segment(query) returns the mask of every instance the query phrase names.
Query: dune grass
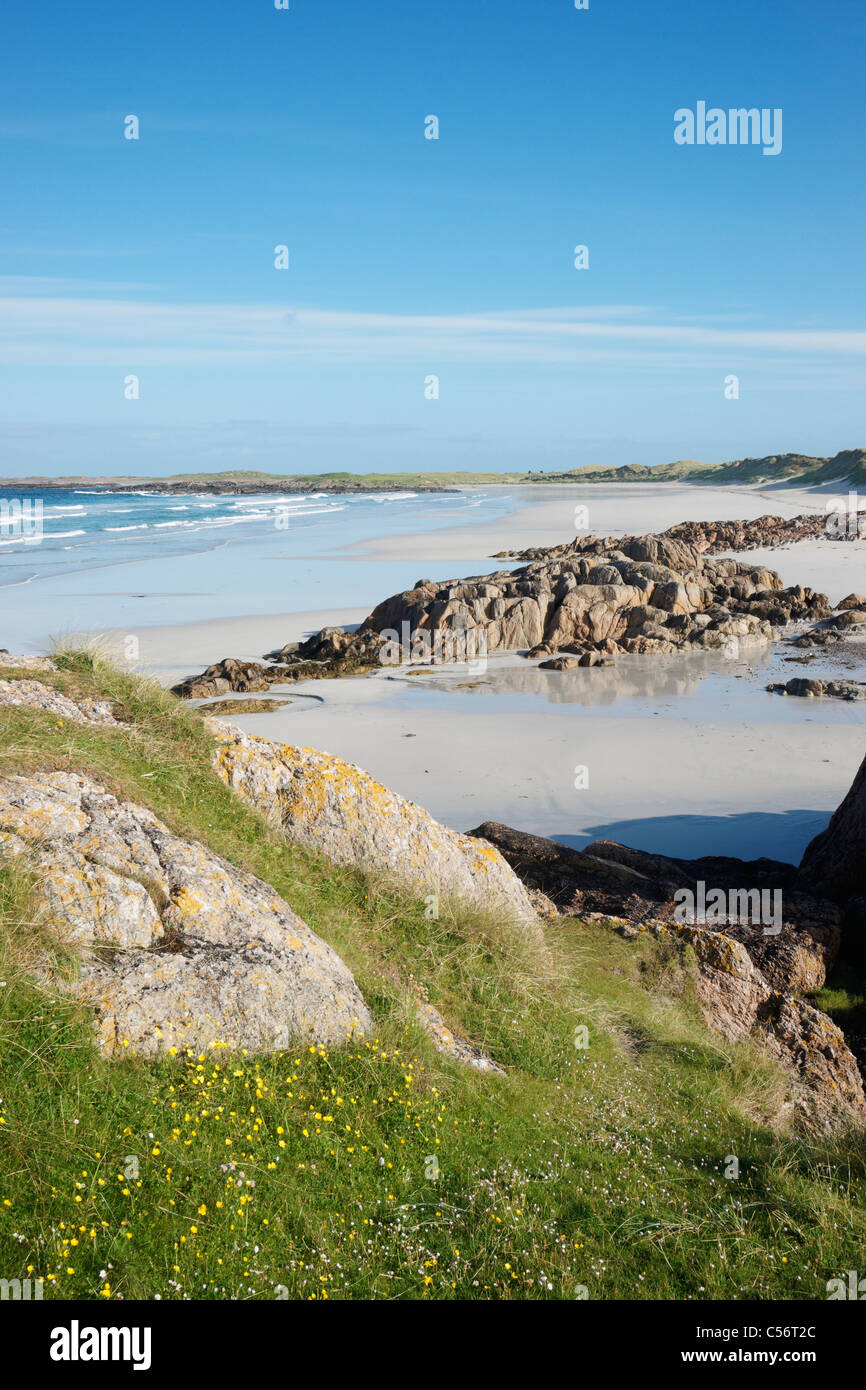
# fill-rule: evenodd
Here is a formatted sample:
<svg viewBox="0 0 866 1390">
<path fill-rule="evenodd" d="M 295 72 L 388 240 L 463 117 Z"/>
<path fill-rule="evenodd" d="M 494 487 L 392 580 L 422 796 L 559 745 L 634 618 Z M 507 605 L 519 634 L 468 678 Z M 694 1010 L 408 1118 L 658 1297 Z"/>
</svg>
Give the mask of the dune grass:
<svg viewBox="0 0 866 1390">
<path fill-rule="evenodd" d="M 591 1299 L 825 1298 L 827 1280 L 861 1264 L 866 1228 L 863 1143 L 848 1135 L 822 1141 L 796 1132 L 786 1075 L 750 1044 L 730 1045 L 708 1032 L 697 1009 L 688 964 L 649 938 L 628 943 L 598 923 L 548 922 L 543 944 L 531 942 L 491 916 L 443 902 L 439 920 L 428 921 L 422 901 L 286 842 L 222 785 L 210 768 L 211 739 L 199 716 L 151 683 L 117 671 L 96 653 L 60 652 L 58 672 L 37 676 L 67 694 L 111 699 L 127 730 L 92 728 L 24 709 L 0 711 L 0 774 L 62 769 L 89 775 L 119 796 L 147 805 L 173 828 L 270 882 L 351 967 L 375 1017 L 375 1037 L 331 1051 L 303 1047 L 268 1057 L 209 1052 L 113 1063 L 97 1056 L 86 1015 L 61 991 L 39 981 L 45 951 L 63 952 L 40 918 L 37 878 L 18 860 L 0 870 L 0 1278 L 43 1278 L 46 1298 Z M 453 1027 L 484 1047 L 506 1070 L 506 1076 L 482 1075 L 438 1055 L 414 1019 L 413 1000 L 427 997 Z"/>
</svg>

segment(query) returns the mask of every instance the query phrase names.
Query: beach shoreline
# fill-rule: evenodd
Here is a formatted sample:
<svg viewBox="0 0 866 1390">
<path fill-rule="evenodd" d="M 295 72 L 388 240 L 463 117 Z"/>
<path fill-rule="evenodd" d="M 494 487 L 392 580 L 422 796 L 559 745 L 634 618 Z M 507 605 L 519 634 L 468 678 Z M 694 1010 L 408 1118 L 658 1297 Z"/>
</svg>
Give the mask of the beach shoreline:
<svg viewBox="0 0 866 1390">
<path fill-rule="evenodd" d="M 489 572 L 517 563 L 495 559 L 498 551 L 558 545 L 574 536 L 574 507 L 588 495 L 589 529 L 594 530 L 593 512 L 598 514 L 598 535 L 656 533 L 682 521 L 749 519 L 774 511 L 787 516 L 824 510 L 824 494 L 788 487 L 775 491 L 760 488 L 634 483 L 554 486 L 552 495 L 532 500 L 504 518 L 495 518 L 474 527 L 455 526 L 436 531 L 410 531 L 347 544 L 325 560 L 340 563 L 412 565 L 414 578 L 406 581 L 406 588 L 417 580 L 425 563 L 454 563 L 453 579 L 466 577 L 460 566 L 487 557 Z M 328 608 L 242 615 L 174 624 L 137 625 L 143 666 L 168 684 L 192 672 L 230 655 L 243 660 L 258 660 L 267 651 L 309 636 L 324 627 L 359 625 L 376 604 L 361 607 L 333 605 Z M 834 540 L 814 538 L 782 547 L 749 551 L 740 556 L 779 572 L 785 585 L 803 584 L 828 594 L 832 604 L 865 583 L 863 547 Z M 122 635 L 117 628 L 106 635 L 117 643 Z M 611 504 L 615 507 L 614 519 L 622 525 L 610 526 Z M 389 596 L 383 590 L 376 602 Z M 467 493 L 486 489 L 466 488 Z"/>
<path fill-rule="evenodd" d="M 493 657 L 483 675 L 457 668 L 411 679 L 393 671 L 272 686 L 267 694 L 289 703 L 270 712 L 228 718 L 247 732 L 340 755 L 460 831 L 491 819 L 578 845 L 592 838 L 614 838 L 655 852 L 772 857 L 794 862 L 843 796 L 862 757 L 863 709 L 829 700 L 787 700 L 767 693 L 764 686 L 781 675 L 814 674 L 833 659 L 826 653 L 813 666 L 782 665 L 785 650 L 777 643 L 734 663 L 685 655 L 617 658 L 615 669 L 544 673 L 515 653 Z M 405 573 L 408 588 L 433 560 L 461 578 L 474 560 L 476 574 L 505 567 L 496 550 L 560 544 L 572 536 L 574 506 L 589 505 L 589 529 L 606 534 L 658 532 L 682 520 L 723 520 L 824 510 L 823 494 L 737 487 L 596 484 L 558 486 L 543 497 L 518 495 L 513 513 L 481 523 L 375 537 L 341 547 L 330 559 L 346 569 L 347 597 L 356 563 L 366 575 Z M 345 605 L 134 627 L 136 666 L 169 686 L 227 656 L 258 662 L 265 653 L 329 627 L 358 626 L 375 605 Z M 863 545 L 818 538 L 737 556 L 779 571 L 785 585 L 804 584 L 827 593 L 835 604 L 848 592 L 863 588 Z M 131 633 L 117 629 L 105 635 L 107 648 L 120 656 Z M 589 768 L 589 787 L 577 792 L 574 784 L 576 766 Z"/>
</svg>

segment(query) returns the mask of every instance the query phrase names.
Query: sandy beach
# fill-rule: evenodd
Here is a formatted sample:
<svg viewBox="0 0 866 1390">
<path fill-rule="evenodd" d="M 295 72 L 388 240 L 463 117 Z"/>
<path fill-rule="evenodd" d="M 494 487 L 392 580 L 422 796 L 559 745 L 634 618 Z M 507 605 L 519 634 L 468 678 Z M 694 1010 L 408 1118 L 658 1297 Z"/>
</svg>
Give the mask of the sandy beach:
<svg viewBox="0 0 866 1390">
<path fill-rule="evenodd" d="M 361 554 L 370 559 L 405 558 L 410 554 L 416 559 L 465 561 L 506 549 L 557 545 L 575 535 L 575 507 L 586 507 L 586 530 L 600 534 L 637 534 L 661 530 L 685 520 L 748 519 L 771 513 L 787 516 L 824 510 L 827 497 L 836 495 L 833 488 L 818 491 L 796 488 L 756 488 L 664 483 L 614 484 L 549 484 L 506 489 L 516 502 L 516 509 L 508 516 L 469 527 L 399 536 L 379 536 L 346 548 L 348 554 Z M 491 486 L 486 492 L 506 491 Z M 463 489 L 469 495 L 481 489 Z"/>
<path fill-rule="evenodd" d="M 619 657 L 614 669 L 546 673 L 516 655 L 493 656 L 483 672 L 455 667 L 411 678 L 386 670 L 370 677 L 315 681 L 271 689 L 272 696 L 291 702 L 275 712 L 230 718 L 249 733 L 322 749 L 353 761 L 454 828 L 467 829 L 489 818 L 578 845 L 603 836 L 659 852 L 796 859 L 842 797 L 863 754 L 863 707 L 838 701 L 782 698 L 765 692 L 768 682 L 798 674 L 839 674 L 838 661 L 824 653 L 805 667 L 789 649 L 775 643 L 731 662 L 717 654 L 659 657 Z M 376 538 L 347 548 L 347 558 L 370 565 L 404 563 L 418 579 L 429 562 L 453 564 L 455 576 L 467 573 L 466 564 L 505 548 L 556 544 L 569 537 L 576 503 L 588 504 L 591 529 L 608 533 L 657 531 L 684 519 L 729 519 L 825 510 L 823 495 L 794 489 L 764 490 L 632 485 L 615 487 L 561 488 L 526 498 L 510 517 L 472 528 Z M 227 655 L 250 659 L 329 624 L 357 625 L 369 609 L 350 607 L 139 629 L 140 661 L 167 685 Z M 866 585 L 866 546 L 819 539 L 748 554 L 781 574 L 785 584 L 805 584 L 828 593 L 833 602 Z M 589 786 L 576 790 L 575 769 L 585 767 Z"/>
<path fill-rule="evenodd" d="M 480 549 L 491 557 L 500 551 L 557 545 L 573 536 L 575 506 L 586 505 L 589 530 L 608 536 L 661 531 L 682 521 L 752 519 L 767 514 L 786 516 L 825 511 L 827 500 L 846 489 L 755 488 L 632 484 L 594 485 L 513 489 L 521 503 L 511 516 L 475 527 L 403 536 L 381 536 L 348 548 L 348 552 L 371 561 L 412 559 L 416 563 L 451 561 L 456 567 L 455 574 L 467 573 L 459 567 L 477 560 Z M 785 585 L 803 583 L 828 594 L 833 603 L 866 583 L 866 558 L 863 545 L 841 544 L 827 538 L 775 549 L 749 551 L 749 556 L 781 574 Z M 498 568 L 491 559 L 490 569 Z"/>
</svg>

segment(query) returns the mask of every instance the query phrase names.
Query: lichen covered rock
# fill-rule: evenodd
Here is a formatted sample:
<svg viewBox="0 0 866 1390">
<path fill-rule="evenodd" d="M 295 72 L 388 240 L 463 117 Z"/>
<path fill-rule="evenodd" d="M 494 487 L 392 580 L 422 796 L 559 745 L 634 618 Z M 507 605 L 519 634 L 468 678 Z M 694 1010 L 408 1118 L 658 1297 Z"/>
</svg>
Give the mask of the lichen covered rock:
<svg viewBox="0 0 866 1390">
<path fill-rule="evenodd" d="M 94 1011 L 99 1042 L 108 1055 L 130 1050 L 150 1056 L 170 1048 L 224 1046 L 258 1051 L 279 1050 L 299 1041 L 331 1045 L 370 1030 L 371 1017 L 348 969 L 268 885 L 228 863 L 197 842 L 180 839 L 145 807 L 119 801 L 93 782 L 75 774 L 57 772 L 0 778 L 0 858 L 26 856 L 35 871 L 46 923 L 58 941 L 75 947 L 81 966 L 75 979 L 54 978 L 48 961 L 44 971 L 57 987 L 70 991 Z"/>
<path fill-rule="evenodd" d="M 56 670 L 56 665 L 49 657 L 41 655 L 28 655 L 14 654 L 5 649 L 0 649 L 0 667 L 47 672 Z"/>
<path fill-rule="evenodd" d="M 0 708 L 7 707 L 39 709 L 71 722 L 103 726 L 122 727 L 113 715 L 111 701 L 101 701 L 85 698 L 74 701 L 57 690 L 38 681 L 26 679 L 0 680 Z"/>
<path fill-rule="evenodd" d="M 419 1001 L 416 1006 L 416 1015 L 421 1025 L 430 1037 L 437 1051 L 479 1071 L 503 1075 L 505 1070 L 475 1045 L 465 1038 L 453 1032 L 447 1025 L 439 1012 L 426 1001 Z"/>
<path fill-rule="evenodd" d="M 505 913 L 538 932 L 537 920 L 527 891 L 497 850 L 485 841 L 468 837 L 438 823 L 427 811 L 383 786 L 363 770 L 332 755 L 251 736 L 216 721 L 210 725 L 218 741 L 213 764 L 223 780 L 289 838 L 323 852 L 336 863 L 384 873 L 418 893 L 446 896 Z"/>
</svg>

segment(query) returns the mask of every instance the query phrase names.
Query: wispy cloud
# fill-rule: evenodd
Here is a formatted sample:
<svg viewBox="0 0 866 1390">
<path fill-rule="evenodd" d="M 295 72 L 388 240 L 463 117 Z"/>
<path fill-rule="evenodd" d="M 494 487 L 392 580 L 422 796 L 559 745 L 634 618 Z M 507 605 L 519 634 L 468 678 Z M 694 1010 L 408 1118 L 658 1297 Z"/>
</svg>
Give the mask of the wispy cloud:
<svg viewBox="0 0 866 1390">
<path fill-rule="evenodd" d="M 133 298 L 87 298 L 80 294 L 7 294 L 0 299 L 0 362 L 35 365 L 151 365 L 310 361 L 401 362 L 411 358 L 430 367 L 446 361 L 534 363 L 629 360 L 659 362 L 668 357 L 729 363 L 746 355 L 763 358 L 862 359 L 866 354 L 866 331 L 828 328 L 718 326 L 712 322 L 683 322 L 642 306 L 598 306 L 456 314 L 388 314 L 268 304 L 155 303 Z"/>
<path fill-rule="evenodd" d="M 90 293 L 113 294 L 146 291 L 152 291 L 158 287 L 149 282 L 133 281 L 112 282 L 81 278 L 26 275 L 0 275 L 0 298 L 13 297 L 76 295 Z"/>
</svg>

